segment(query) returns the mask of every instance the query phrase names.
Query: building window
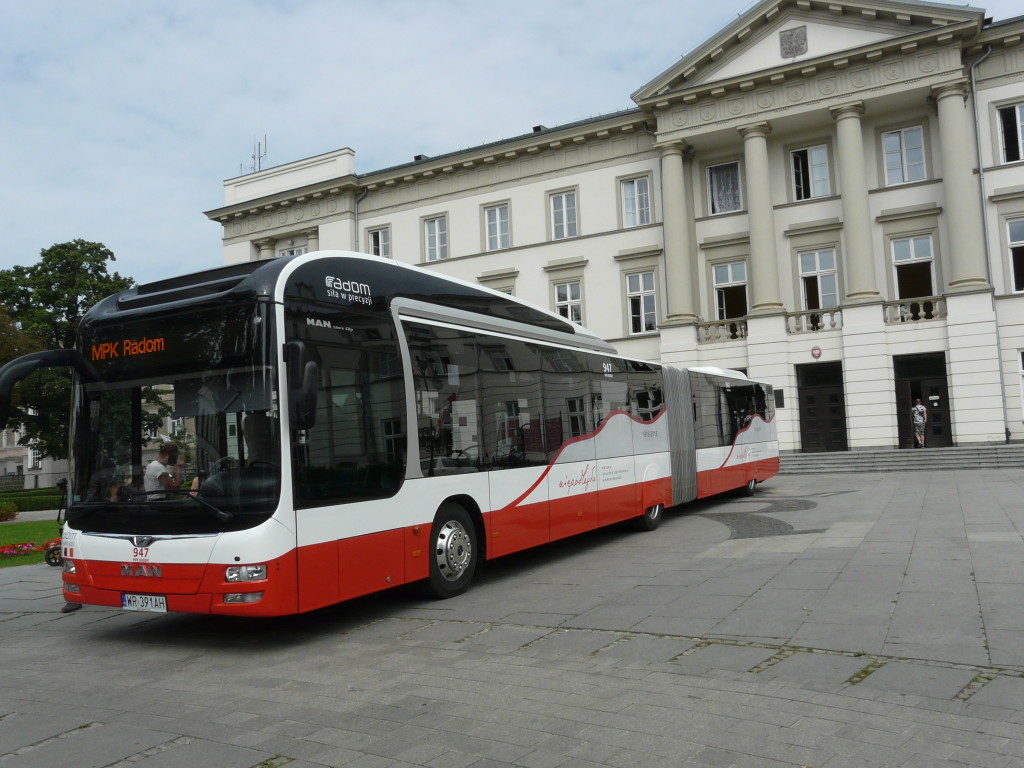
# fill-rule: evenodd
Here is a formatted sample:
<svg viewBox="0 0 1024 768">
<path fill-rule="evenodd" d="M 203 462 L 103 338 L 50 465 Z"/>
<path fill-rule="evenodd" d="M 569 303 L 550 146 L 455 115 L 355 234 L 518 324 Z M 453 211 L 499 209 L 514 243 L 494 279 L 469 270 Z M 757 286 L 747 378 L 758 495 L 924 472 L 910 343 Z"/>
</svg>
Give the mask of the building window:
<svg viewBox="0 0 1024 768">
<path fill-rule="evenodd" d="M 488 357 L 494 370 L 500 372 L 507 372 L 515 370 L 514 362 L 505 347 L 495 349 L 488 349 L 487 352 Z"/>
<path fill-rule="evenodd" d="M 1018 104 L 998 109 L 998 115 L 1001 131 L 1003 161 L 1007 163 L 1019 161 L 1024 159 L 1024 104 Z"/>
<path fill-rule="evenodd" d="M 734 262 L 714 265 L 713 270 L 713 278 L 717 316 L 719 320 L 744 317 L 747 313 L 746 275 L 745 261 Z"/>
<path fill-rule="evenodd" d="M 586 400 L 582 397 L 566 398 L 570 437 L 580 437 L 588 432 L 587 423 Z"/>
<path fill-rule="evenodd" d="M 393 464 L 400 463 L 404 454 L 405 436 L 403 432 L 401 419 L 393 418 L 381 420 L 383 443 L 386 461 Z"/>
<path fill-rule="evenodd" d="M 298 246 L 280 250 L 278 253 L 278 257 L 291 257 L 306 254 L 308 250 L 307 246 Z"/>
<path fill-rule="evenodd" d="M 791 158 L 794 188 L 794 199 L 799 201 L 828 196 L 830 192 L 830 185 L 827 148 L 824 144 L 812 147 L 791 151 Z"/>
<path fill-rule="evenodd" d="M 577 226 L 576 191 L 565 191 L 567 192 L 556 193 L 551 195 L 552 238 L 556 240 L 574 237 L 578 234 Z"/>
<path fill-rule="evenodd" d="M 486 241 L 486 251 L 492 251 L 510 248 L 509 217 L 509 208 L 507 204 L 503 204 L 485 208 Z"/>
<path fill-rule="evenodd" d="M 1024 292 L 1024 219 L 1008 221 L 1008 230 L 1010 257 L 1014 292 Z"/>
<path fill-rule="evenodd" d="M 367 231 L 367 238 L 368 250 L 371 255 L 387 258 L 391 258 L 390 243 L 390 231 L 387 227 Z"/>
<path fill-rule="evenodd" d="M 432 261 L 448 259 L 448 246 L 446 218 L 442 216 L 424 220 L 424 230 L 426 261 Z"/>
<path fill-rule="evenodd" d="M 739 166 L 739 162 L 732 162 L 708 167 L 707 172 L 709 211 L 711 215 L 738 211 L 742 209 L 742 201 Z"/>
<path fill-rule="evenodd" d="M 582 305 L 581 282 L 577 280 L 555 284 L 555 309 L 558 314 L 578 324 L 582 324 Z"/>
<path fill-rule="evenodd" d="M 29 448 L 29 458 L 28 467 L 33 470 L 41 468 L 41 455 L 40 451 L 34 448 Z"/>
<path fill-rule="evenodd" d="M 632 227 L 649 224 L 651 220 L 649 186 L 649 181 L 647 177 L 636 178 L 621 182 L 622 216 L 624 228 Z"/>
<path fill-rule="evenodd" d="M 629 334 L 640 334 L 655 331 L 657 326 L 654 271 L 648 271 L 626 275 L 627 301 L 629 312 Z"/>
<path fill-rule="evenodd" d="M 809 310 L 833 308 L 838 306 L 838 286 L 835 249 L 825 249 L 823 250 L 802 252 L 798 254 L 803 292 L 804 308 Z"/>
<path fill-rule="evenodd" d="M 886 187 L 925 179 L 925 164 L 923 138 L 923 129 L 920 125 L 884 133 L 882 137 L 885 166 Z"/>
<path fill-rule="evenodd" d="M 893 261 L 896 277 L 897 294 L 900 299 L 934 296 L 932 271 L 933 259 L 932 239 L 930 235 L 910 237 L 893 239 L 892 244 Z"/>
</svg>

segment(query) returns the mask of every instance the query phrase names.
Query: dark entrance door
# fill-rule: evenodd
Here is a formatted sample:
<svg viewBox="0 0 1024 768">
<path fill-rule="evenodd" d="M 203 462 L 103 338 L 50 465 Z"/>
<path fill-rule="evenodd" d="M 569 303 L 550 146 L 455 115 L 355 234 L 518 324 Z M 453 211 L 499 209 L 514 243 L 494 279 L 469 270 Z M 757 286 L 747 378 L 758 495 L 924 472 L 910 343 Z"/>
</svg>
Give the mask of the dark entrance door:
<svg viewBox="0 0 1024 768">
<path fill-rule="evenodd" d="M 841 362 L 797 365 L 799 411 L 802 452 L 820 452 L 843 451 L 848 449 L 845 406 Z"/>
<path fill-rule="evenodd" d="M 945 357 L 943 353 L 894 356 L 895 387 L 899 443 L 900 448 L 914 448 L 914 441 L 911 408 L 916 398 L 921 398 L 928 411 L 925 443 L 927 447 L 948 447 L 953 445 L 949 416 L 949 404 Z"/>
</svg>

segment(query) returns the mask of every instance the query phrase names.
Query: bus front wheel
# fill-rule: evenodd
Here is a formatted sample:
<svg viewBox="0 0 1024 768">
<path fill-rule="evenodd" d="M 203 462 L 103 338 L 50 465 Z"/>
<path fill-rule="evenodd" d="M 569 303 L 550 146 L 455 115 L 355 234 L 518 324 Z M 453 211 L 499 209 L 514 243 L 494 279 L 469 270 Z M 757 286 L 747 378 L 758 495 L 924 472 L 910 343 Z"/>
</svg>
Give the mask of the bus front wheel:
<svg viewBox="0 0 1024 768">
<path fill-rule="evenodd" d="M 475 527 L 471 518 L 464 508 L 454 503 L 444 503 L 435 517 L 431 530 L 430 571 L 426 586 L 430 594 L 436 598 L 447 599 L 463 593 L 469 586 L 476 570 L 478 551 Z"/>
<path fill-rule="evenodd" d="M 655 504 L 645 510 L 644 514 L 634 519 L 634 523 L 636 528 L 641 531 L 652 531 L 658 528 L 663 518 L 664 507 L 660 504 Z"/>
</svg>

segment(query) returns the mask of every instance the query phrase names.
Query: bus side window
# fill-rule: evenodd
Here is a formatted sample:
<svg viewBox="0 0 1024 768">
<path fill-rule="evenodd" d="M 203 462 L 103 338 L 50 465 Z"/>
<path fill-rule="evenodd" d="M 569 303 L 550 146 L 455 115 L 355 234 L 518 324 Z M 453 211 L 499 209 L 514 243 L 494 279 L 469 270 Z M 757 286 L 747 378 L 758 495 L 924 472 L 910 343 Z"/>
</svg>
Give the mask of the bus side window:
<svg viewBox="0 0 1024 768">
<path fill-rule="evenodd" d="M 590 395 L 590 383 L 589 364 L 586 353 L 573 350 L 544 348 L 542 352 L 546 451 L 549 461 L 553 460 L 563 445 L 570 440 L 588 435 L 594 428 L 594 417 Z M 575 448 L 574 458 L 581 460 L 594 457 L 592 444 L 588 447 L 580 445 Z"/>
<path fill-rule="evenodd" d="M 695 440 L 697 449 L 717 447 L 726 443 L 722 433 L 722 422 L 720 390 L 710 376 L 704 373 L 690 371 L 690 376 L 694 408 Z"/>
<path fill-rule="evenodd" d="M 662 409 L 664 404 L 661 386 L 661 372 L 645 362 L 627 361 L 629 368 L 629 382 L 631 411 L 635 417 L 644 422 L 651 422 L 656 418 Z"/>
<path fill-rule="evenodd" d="M 538 346 L 513 339 L 479 336 L 480 382 L 484 463 L 491 469 L 502 469 L 547 463 L 541 379 L 541 358 Z"/>
<path fill-rule="evenodd" d="M 317 376 L 315 421 L 307 428 L 298 430 L 295 445 L 295 495 L 298 508 L 388 497 L 397 493 L 403 479 L 405 466 L 405 390 L 394 332 L 389 325 L 374 317 L 345 313 L 346 335 L 329 326 L 308 327 L 305 323 L 298 325 L 304 335 L 305 359 L 316 363 Z"/>
<path fill-rule="evenodd" d="M 410 323 L 406 327 L 412 360 L 420 470 L 424 476 L 477 472 L 480 468 L 480 455 L 477 345 L 469 334 L 451 329 Z"/>
</svg>

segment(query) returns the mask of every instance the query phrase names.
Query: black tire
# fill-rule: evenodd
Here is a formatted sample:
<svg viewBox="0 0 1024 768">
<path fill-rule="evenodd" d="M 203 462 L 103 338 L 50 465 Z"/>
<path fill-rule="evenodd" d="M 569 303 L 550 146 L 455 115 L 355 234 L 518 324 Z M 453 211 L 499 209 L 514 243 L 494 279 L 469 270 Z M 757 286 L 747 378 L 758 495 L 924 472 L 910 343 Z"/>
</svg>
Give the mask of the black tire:
<svg viewBox="0 0 1024 768">
<path fill-rule="evenodd" d="M 744 492 L 746 496 L 751 496 L 755 495 L 757 483 L 756 479 L 749 480 L 744 488 Z"/>
<path fill-rule="evenodd" d="M 46 550 L 45 555 L 45 562 L 49 565 L 55 567 L 63 567 L 63 560 L 60 546 L 57 547 L 52 547 Z"/>
<path fill-rule="evenodd" d="M 444 503 L 439 510 L 432 525 L 429 546 L 429 578 L 425 584 L 428 594 L 439 599 L 447 599 L 464 593 L 471 584 L 477 566 L 479 545 L 476 536 L 476 528 L 470 516 L 463 507 L 453 503 Z"/>
<path fill-rule="evenodd" d="M 664 506 L 660 504 L 655 504 L 645 510 L 644 514 L 634 519 L 634 524 L 635 528 L 641 531 L 653 531 L 659 527 L 664 516 Z"/>
</svg>

